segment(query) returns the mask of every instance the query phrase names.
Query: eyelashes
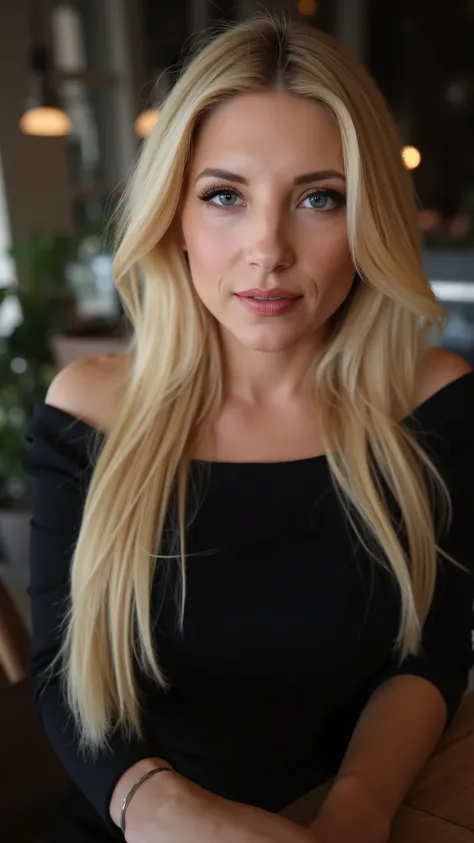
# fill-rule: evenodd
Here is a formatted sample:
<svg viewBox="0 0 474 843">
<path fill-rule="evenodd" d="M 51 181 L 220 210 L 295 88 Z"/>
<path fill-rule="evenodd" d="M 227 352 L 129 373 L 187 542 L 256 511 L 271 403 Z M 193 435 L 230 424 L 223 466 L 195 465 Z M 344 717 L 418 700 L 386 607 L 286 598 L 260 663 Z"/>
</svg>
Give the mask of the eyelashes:
<svg viewBox="0 0 474 843">
<path fill-rule="evenodd" d="M 223 185 L 214 185 L 207 188 L 202 192 L 197 195 L 199 199 L 205 202 L 210 202 L 214 198 L 220 195 L 226 195 L 241 198 L 236 190 L 227 186 Z"/>
<path fill-rule="evenodd" d="M 345 207 L 346 203 L 346 194 L 332 187 L 322 186 L 316 189 L 313 189 L 300 199 L 299 204 L 315 197 L 322 197 L 332 201 L 336 208 Z M 221 184 L 216 184 L 207 187 L 202 192 L 198 194 L 198 199 L 204 202 L 210 203 L 219 196 L 225 196 L 231 199 L 242 199 L 240 193 L 234 188 Z M 229 204 L 214 204 L 218 208 L 224 208 L 241 207 L 230 202 Z M 329 210 L 335 210 L 335 208 L 321 208 L 313 207 L 309 209 L 326 211 Z"/>
</svg>

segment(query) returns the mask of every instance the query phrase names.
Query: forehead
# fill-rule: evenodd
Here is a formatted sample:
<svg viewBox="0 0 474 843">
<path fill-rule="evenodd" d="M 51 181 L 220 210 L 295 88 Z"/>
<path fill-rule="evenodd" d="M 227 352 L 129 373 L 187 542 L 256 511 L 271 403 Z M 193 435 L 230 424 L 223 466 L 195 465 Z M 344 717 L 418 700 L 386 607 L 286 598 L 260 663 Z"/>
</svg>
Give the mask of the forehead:
<svg viewBox="0 0 474 843">
<path fill-rule="evenodd" d="M 318 102 L 285 92 L 266 92 L 239 95 L 218 106 L 204 122 L 195 140 L 191 171 L 195 172 L 207 166 L 223 165 L 244 168 L 261 167 L 263 163 L 267 169 L 278 163 L 279 168 L 296 168 L 299 172 L 318 167 L 343 169 L 342 149 L 336 122 Z"/>
</svg>

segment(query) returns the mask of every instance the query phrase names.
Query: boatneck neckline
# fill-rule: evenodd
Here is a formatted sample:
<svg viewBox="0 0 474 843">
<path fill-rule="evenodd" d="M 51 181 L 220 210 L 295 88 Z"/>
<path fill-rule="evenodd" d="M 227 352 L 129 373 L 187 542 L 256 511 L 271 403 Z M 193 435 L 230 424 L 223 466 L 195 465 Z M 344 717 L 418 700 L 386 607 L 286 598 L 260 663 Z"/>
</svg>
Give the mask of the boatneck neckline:
<svg viewBox="0 0 474 843">
<path fill-rule="evenodd" d="M 238 467 L 279 466 L 328 465 L 328 457 L 326 453 L 292 460 L 274 461 L 230 461 L 191 459 L 189 464 L 204 467 Z M 464 374 L 448 383 L 419 404 L 411 413 L 401 420 L 400 424 L 409 423 L 417 418 L 421 414 L 464 382 L 474 378 L 474 370 Z M 68 419 L 71 425 L 78 426 L 84 430 L 90 435 L 94 435 L 103 438 L 107 435 L 104 432 L 68 412 L 45 402 L 38 402 L 37 405 L 42 411 Z"/>
</svg>

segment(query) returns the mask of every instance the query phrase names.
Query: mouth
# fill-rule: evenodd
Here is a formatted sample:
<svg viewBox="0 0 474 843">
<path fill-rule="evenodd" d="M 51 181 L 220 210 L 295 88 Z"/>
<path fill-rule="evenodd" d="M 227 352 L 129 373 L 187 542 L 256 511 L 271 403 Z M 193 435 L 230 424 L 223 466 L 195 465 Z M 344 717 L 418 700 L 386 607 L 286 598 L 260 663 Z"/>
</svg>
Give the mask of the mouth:
<svg viewBox="0 0 474 843">
<path fill-rule="evenodd" d="M 274 317 L 283 316 L 290 313 L 297 307 L 303 296 L 288 295 L 284 296 L 271 296 L 251 295 L 247 294 L 236 294 L 237 299 L 244 309 L 258 317 Z"/>
<path fill-rule="evenodd" d="M 278 288 L 274 288 L 270 290 L 266 290 L 255 288 L 234 294 L 241 298 L 252 299 L 258 301 L 270 301 L 295 300 L 302 297 L 300 294 L 282 289 Z"/>
<path fill-rule="evenodd" d="M 237 294 L 241 297 L 248 298 L 252 299 L 256 301 L 262 301 L 266 302 L 271 301 L 291 301 L 301 297 L 271 297 L 249 296 L 244 296 L 241 294 Z"/>
</svg>

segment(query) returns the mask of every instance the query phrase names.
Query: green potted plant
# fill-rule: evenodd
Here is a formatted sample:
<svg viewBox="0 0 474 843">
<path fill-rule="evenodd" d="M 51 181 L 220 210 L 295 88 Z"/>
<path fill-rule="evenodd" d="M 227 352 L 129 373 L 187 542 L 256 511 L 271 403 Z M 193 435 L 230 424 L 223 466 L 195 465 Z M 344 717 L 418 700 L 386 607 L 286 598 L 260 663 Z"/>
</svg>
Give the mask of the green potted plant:
<svg viewBox="0 0 474 843">
<path fill-rule="evenodd" d="M 25 435 L 32 417 L 35 403 L 44 400 L 49 384 L 57 371 L 51 346 L 51 337 L 74 317 L 74 303 L 64 279 L 65 268 L 75 250 L 74 238 L 67 235 L 48 236 L 32 233 L 11 248 L 20 279 L 19 283 L 0 289 L 0 308 L 14 301 L 20 315 L 14 328 L 0 334 L 0 554 L 7 563 L 26 565 L 30 493 L 28 479 L 22 468 L 22 461 L 25 451 Z"/>
</svg>

